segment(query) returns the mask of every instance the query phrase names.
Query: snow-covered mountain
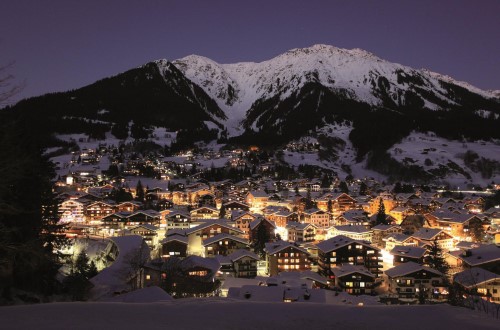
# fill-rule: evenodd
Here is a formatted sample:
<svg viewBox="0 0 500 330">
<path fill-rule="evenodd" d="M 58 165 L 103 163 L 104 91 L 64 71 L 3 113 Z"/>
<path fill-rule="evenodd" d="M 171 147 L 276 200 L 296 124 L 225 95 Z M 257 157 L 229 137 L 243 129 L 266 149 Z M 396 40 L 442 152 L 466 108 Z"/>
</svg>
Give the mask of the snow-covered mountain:
<svg viewBox="0 0 500 330">
<path fill-rule="evenodd" d="M 347 50 L 326 45 L 315 45 L 308 48 L 294 49 L 267 61 L 255 63 L 220 64 L 202 56 L 192 55 L 173 61 L 174 65 L 182 71 L 186 77 L 204 89 L 206 93 L 212 97 L 226 114 L 228 119 L 226 124 L 233 135 L 241 134 L 242 123 L 257 130 L 266 125 L 258 122 L 259 116 L 249 123 L 246 117 L 255 110 L 256 102 L 262 102 L 278 96 L 279 101 L 283 101 L 298 93 L 309 83 L 317 84 L 336 94 L 374 106 L 411 106 L 435 110 L 446 109 L 454 105 L 460 105 L 460 101 L 450 91 L 450 86 L 458 86 L 487 99 L 495 99 L 498 103 L 498 96 L 493 92 L 483 91 L 466 83 L 456 81 L 449 77 L 426 70 L 416 70 L 409 67 L 383 60 L 371 53 L 360 49 Z"/>
</svg>

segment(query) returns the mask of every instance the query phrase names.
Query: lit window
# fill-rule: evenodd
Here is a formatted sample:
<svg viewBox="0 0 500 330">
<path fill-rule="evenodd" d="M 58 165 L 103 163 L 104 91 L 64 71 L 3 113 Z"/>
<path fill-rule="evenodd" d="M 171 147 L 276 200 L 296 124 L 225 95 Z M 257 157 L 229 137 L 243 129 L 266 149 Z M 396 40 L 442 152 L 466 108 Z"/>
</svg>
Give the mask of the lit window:
<svg viewBox="0 0 500 330">
<path fill-rule="evenodd" d="M 150 280 L 151 279 L 151 275 L 146 275 L 146 280 Z"/>
</svg>

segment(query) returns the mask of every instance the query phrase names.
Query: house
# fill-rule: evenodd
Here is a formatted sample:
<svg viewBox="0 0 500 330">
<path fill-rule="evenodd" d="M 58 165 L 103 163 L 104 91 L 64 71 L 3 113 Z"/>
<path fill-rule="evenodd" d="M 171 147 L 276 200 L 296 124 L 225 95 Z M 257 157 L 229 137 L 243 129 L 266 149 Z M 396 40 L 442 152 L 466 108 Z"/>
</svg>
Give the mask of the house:
<svg viewBox="0 0 500 330">
<path fill-rule="evenodd" d="M 154 210 L 140 210 L 135 212 L 134 212 L 127 217 L 126 218 L 125 228 L 129 228 L 135 226 L 144 224 L 148 224 L 156 226 L 160 226 L 161 214 Z"/>
<path fill-rule="evenodd" d="M 331 227 L 328 231 L 328 237 L 333 237 L 341 235 L 348 237 L 355 240 L 360 240 L 370 242 L 372 241 L 372 231 L 366 227 L 361 225 L 345 225 L 343 226 L 335 226 Z"/>
<path fill-rule="evenodd" d="M 210 238 L 222 233 L 236 236 L 244 234 L 242 231 L 234 227 L 229 223 L 225 221 L 221 220 L 216 220 L 214 221 L 208 221 L 190 229 L 186 230 L 186 234 L 188 238 L 188 248 L 187 255 L 195 255 L 202 256 L 205 252 L 205 248 L 202 242 L 208 238 Z"/>
<path fill-rule="evenodd" d="M 231 261 L 234 277 L 241 278 L 253 278 L 257 276 L 257 262 L 261 259 L 256 254 L 248 250 L 244 249 L 240 249 L 233 252 L 226 257 Z"/>
<path fill-rule="evenodd" d="M 317 208 L 325 212 L 331 212 L 332 214 L 337 216 L 346 211 L 357 208 L 357 200 L 345 193 L 328 193 L 315 200 L 317 205 Z M 329 205 L 330 203 L 331 210 L 329 210 Z"/>
<path fill-rule="evenodd" d="M 142 205 L 142 203 L 135 201 L 127 201 L 118 204 L 115 206 L 116 212 L 134 212 L 138 210 L 139 210 Z"/>
<path fill-rule="evenodd" d="M 419 242 L 413 239 L 409 236 L 404 234 L 392 234 L 382 239 L 385 243 L 385 250 L 389 251 L 393 249 L 396 246 L 415 246 L 419 245 Z"/>
<path fill-rule="evenodd" d="M 291 221 L 287 223 L 286 229 L 288 233 L 288 241 L 295 242 L 310 242 L 315 241 L 317 227 L 315 225 L 308 223 L 302 223 Z"/>
<path fill-rule="evenodd" d="M 391 249 L 389 253 L 394 256 L 393 263 L 396 266 L 402 263 L 409 262 L 414 262 L 420 264 L 424 264 L 424 258 L 427 252 L 427 249 L 421 247 L 411 246 L 405 246 L 397 245 L 392 249 Z"/>
<path fill-rule="evenodd" d="M 230 201 L 228 202 L 223 204 L 224 209 L 225 207 L 226 212 L 230 213 L 231 211 L 238 210 L 245 211 L 249 211 L 250 207 L 250 206 L 245 203 L 237 201 Z"/>
<path fill-rule="evenodd" d="M 264 191 L 258 190 L 253 190 L 255 191 L 251 191 L 246 195 L 245 200 L 246 204 L 250 205 L 250 207 L 259 209 L 267 206 L 267 201 L 268 203 L 269 198 L 268 194 Z"/>
<path fill-rule="evenodd" d="M 211 257 L 217 255 L 222 255 L 226 256 L 240 249 L 248 249 L 249 245 L 248 240 L 239 237 L 224 233 L 221 233 L 203 240 L 203 245 L 205 249 L 204 256 Z"/>
<path fill-rule="evenodd" d="M 152 249 L 154 249 L 158 243 L 158 228 L 150 224 L 143 224 L 132 228 L 129 230 L 132 235 L 137 235 L 141 236 L 146 244 Z"/>
<path fill-rule="evenodd" d="M 260 226 L 261 227 L 263 227 L 266 233 L 267 237 L 272 238 L 276 237 L 275 236 L 276 225 L 273 222 L 261 217 L 260 217 L 250 223 L 249 226 L 249 238 L 251 242 L 253 242 L 258 239 L 258 234 Z"/>
<path fill-rule="evenodd" d="M 369 220 L 365 211 L 361 210 L 351 210 L 344 212 L 340 215 L 334 220 L 334 225 L 338 226 L 345 225 L 367 225 L 369 224 Z"/>
<path fill-rule="evenodd" d="M 129 292 L 142 287 L 142 266 L 146 264 L 150 258 L 150 250 L 140 236 L 136 235 L 116 237 L 110 238 L 104 253 L 105 258 L 109 265 L 105 268 L 89 281 L 94 285 L 90 292 L 92 299 L 97 300 L 107 297 L 111 297 L 117 293 Z"/>
<path fill-rule="evenodd" d="M 181 211 L 176 210 L 172 212 L 171 212 L 165 216 L 165 217 L 167 224 L 167 231 L 174 229 L 190 229 L 191 219 L 190 215 L 187 214 Z"/>
<path fill-rule="evenodd" d="M 300 217 L 301 218 L 301 222 L 308 223 L 312 224 L 319 228 L 328 228 L 330 225 L 330 214 L 326 212 L 316 208 L 311 208 L 313 209 L 308 209 L 303 212 Z"/>
<path fill-rule="evenodd" d="M 319 273 L 324 276 L 331 279 L 335 277 L 331 269 L 336 266 L 344 264 L 348 264 L 360 266 L 364 266 L 371 273 L 377 276 L 382 272 L 379 269 L 382 265 L 380 250 L 364 241 L 358 241 L 348 237 L 340 235 L 321 242 L 315 245 L 318 247 L 318 259 Z"/>
<path fill-rule="evenodd" d="M 388 214 L 394 219 L 396 224 L 400 224 L 403 220 L 403 219 L 409 215 L 414 215 L 415 211 L 411 208 L 402 206 L 398 206 L 389 211 Z"/>
<path fill-rule="evenodd" d="M 260 216 L 246 211 L 236 210 L 235 210 L 231 212 L 231 220 L 235 227 L 240 230 L 244 233 L 243 236 L 247 239 L 249 239 L 250 233 L 250 223 L 257 219 Z"/>
<path fill-rule="evenodd" d="M 218 219 L 219 217 L 219 212 L 216 208 L 207 206 L 202 206 L 191 211 L 190 214 L 192 221 L 202 220 L 211 219 Z"/>
<path fill-rule="evenodd" d="M 447 288 L 444 282 L 444 274 L 431 268 L 410 261 L 399 265 L 387 270 L 384 272 L 387 279 L 388 287 L 390 292 L 399 296 L 400 301 L 405 303 L 416 302 L 420 299 L 431 300 L 441 300 L 446 298 L 447 294 Z"/>
<path fill-rule="evenodd" d="M 453 237 L 465 240 L 474 240 L 473 234 L 471 230 L 474 226 L 483 227 L 483 221 L 476 215 L 472 214 L 468 214 L 449 212 L 435 212 L 432 214 L 435 218 L 436 226 L 437 227 L 446 231 Z"/>
<path fill-rule="evenodd" d="M 377 247 L 383 249 L 381 248 L 385 248 L 386 242 L 385 244 L 384 238 L 385 238 L 392 234 L 402 234 L 402 228 L 398 226 L 394 225 L 386 225 L 380 224 L 371 228 L 372 232 L 372 244 Z"/>
<path fill-rule="evenodd" d="M 453 236 L 452 236 L 443 230 L 435 228 L 426 228 L 424 227 L 419 230 L 411 235 L 411 238 L 416 241 L 417 245 L 419 242 L 431 246 L 435 240 L 441 250 L 445 252 L 453 249 Z"/>
<path fill-rule="evenodd" d="M 85 220 L 84 213 L 84 209 L 85 205 L 83 202 L 73 199 L 68 199 L 59 204 L 58 210 L 61 223 L 62 222 L 72 222 L 83 223 Z"/>
<path fill-rule="evenodd" d="M 331 271 L 334 277 L 331 281 L 332 281 L 333 286 L 337 287 L 350 294 L 356 295 L 361 294 L 371 294 L 374 286 L 376 276 L 370 272 L 363 266 L 356 266 L 348 264 L 344 264 L 332 268 Z"/>
<path fill-rule="evenodd" d="M 103 201 L 97 201 L 92 203 L 91 203 L 86 206 L 84 212 L 85 217 L 88 222 L 98 221 L 107 216 L 115 212 L 115 203 L 112 201 L 105 202 Z"/>
<path fill-rule="evenodd" d="M 496 303 L 500 303 L 500 275 L 478 267 L 472 267 L 454 275 L 453 281 L 462 287 L 464 291 L 470 294 L 477 294 L 488 300 Z"/>
<path fill-rule="evenodd" d="M 496 273 L 500 273 L 500 246 L 492 244 L 488 244 L 486 245 L 482 245 L 476 248 L 468 249 L 464 251 L 453 251 L 449 253 L 457 258 L 459 263 L 458 266 L 461 266 L 465 268 L 469 268 L 478 267 Z"/>
<path fill-rule="evenodd" d="M 311 267 L 309 258 L 309 254 L 306 250 L 291 242 L 279 241 L 276 242 L 266 243 L 265 248 L 267 268 L 267 272 L 271 277 L 281 272 L 296 271 L 302 271 L 309 270 Z"/>
<path fill-rule="evenodd" d="M 177 229 L 168 230 L 166 236 L 161 242 L 161 251 L 160 255 L 162 259 L 165 259 L 173 256 L 181 258 L 185 258 L 187 255 L 188 242 L 188 238 L 185 231 Z"/>
<path fill-rule="evenodd" d="M 274 221 L 277 227 L 281 228 L 285 228 L 288 222 L 293 221 L 298 221 L 299 217 L 297 213 L 288 211 L 289 210 L 281 210 L 276 212 L 275 212 L 265 216 L 268 220 Z"/>
</svg>

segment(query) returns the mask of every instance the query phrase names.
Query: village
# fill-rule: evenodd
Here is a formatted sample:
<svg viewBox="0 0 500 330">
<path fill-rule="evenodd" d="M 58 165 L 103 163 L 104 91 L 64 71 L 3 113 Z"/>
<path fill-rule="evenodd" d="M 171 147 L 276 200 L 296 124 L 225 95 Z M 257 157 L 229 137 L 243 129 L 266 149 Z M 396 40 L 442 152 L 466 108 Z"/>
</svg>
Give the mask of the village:
<svg viewBox="0 0 500 330">
<path fill-rule="evenodd" d="M 175 298 L 220 296 L 252 301 L 306 301 L 325 302 L 325 295 L 340 293 L 366 297 L 386 304 L 415 304 L 448 302 L 454 296 L 474 295 L 496 304 L 500 303 L 500 208 L 489 201 L 500 188 L 494 184 L 480 191 L 448 191 L 444 187 L 380 182 L 372 178 L 337 177 L 335 173 L 310 166 L 285 166 L 281 160 L 283 151 L 272 153 L 253 146 L 247 149 L 190 151 L 167 157 L 152 153 L 126 152 L 124 147 L 99 146 L 84 148 L 58 160 L 56 169 L 59 176 L 53 188 L 60 198 L 59 212 L 65 235 L 74 243 L 64 252 L 74 258 L 84 252 L 97 266 L 98 274 L 92 278 L 91 300 L 104 300 L 143 288 L 159 286 Z M 315 146 L 291 144 L 283 152 L 307 152 Z"/>
</svg>

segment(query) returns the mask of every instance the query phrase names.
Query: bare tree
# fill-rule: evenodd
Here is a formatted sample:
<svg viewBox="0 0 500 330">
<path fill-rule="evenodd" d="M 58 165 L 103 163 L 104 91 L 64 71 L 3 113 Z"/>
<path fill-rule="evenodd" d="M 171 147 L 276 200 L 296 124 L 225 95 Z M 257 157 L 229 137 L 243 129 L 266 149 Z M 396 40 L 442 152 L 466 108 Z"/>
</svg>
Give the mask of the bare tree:
<svg viewBox="0 0 500 330">
<path fill-rule="evenodd" d="M 4 65 L 0 65 L 0 107 L 7 105 L 11 101 L 13 96 L 17 95 L 18 93 L 22 91 L 25 86 L 25 82 L 21 83 L 15 83 L 15 77 L 8 71 L 10 71 L 15 62 L 11 62 Z"/>
</svg>

